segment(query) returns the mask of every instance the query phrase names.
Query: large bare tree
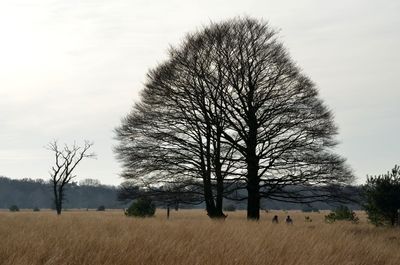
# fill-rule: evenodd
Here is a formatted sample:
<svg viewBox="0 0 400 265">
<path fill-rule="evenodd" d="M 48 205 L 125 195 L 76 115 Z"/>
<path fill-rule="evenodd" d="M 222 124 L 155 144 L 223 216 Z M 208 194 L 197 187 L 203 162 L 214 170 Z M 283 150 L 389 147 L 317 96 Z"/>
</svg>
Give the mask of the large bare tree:
<svg viewBox="0 0 400 265">
<path fill-rule="evenodd" d="M 214 105 L 224 116 L 227 127 L 222 136 L 240 153 L 245 164 L 245 175 L 248 205 L 248 219 L 259 219 L 260 198 L 265 197 L 278 200 L 308 202 L 331 199 L 337 195 L 334 188 L 351 182 L 353 178 L 351 171 L 345 164 L 345 160 L 333 152 L 333 148 L 338 144 L 334 138 L 337 132 L 332 113 L 323 103 L 314 84 L 292 61 L 282 44 L 277 40 L 276 32 L 265 23 L 247 18 L 237 19 L 213 25 L 195 37 L 197 45 L 196 54 L 207 50 L 207 57 L 201 60 L 209 62 L 198 66 L 193 74 L 213 90 L 217 84 L 218 98 L 213 98 Z M 214 97 L 215 93 L 209 93 L 209 97 Z M 218 80 L 224 75 L 223 81 Z M 296 189 L 287 186 L 297 187 Z"/>
<path fill-rule="evenodd" d="M 169 178 L 175 181 L 183 181 L 179 176 L 184 175 L 188 181 L 200 176 L 207 208 L 214 207 L 213 183 L 216 183 L 217 195 L 229 196 L 233 188 L 246 189 L 248 195 L 239 197 L 248 201 L 247 213 L 248 219 L 259 219 L 260 198 L 298 202 L 310 202 L 335 198 L 340 187 L 352 182 L 353 176 L 344 159 L 333 152 L 337 131 L 332 114 L 319 97 L 317 89 L 310 79 L 293 63 L 284 47 L 277 39 L 276 33 L 267 23 L 249 18 L 237 18 L 212 25 L 187 36 L 180 47 L 171 49 L 169 59 L 151 72 L 139 103 L 117 131 L 121 143 L 116 151 L 123 162 L 125 173 L 149 179 L 156 175 L 165 180 L 165 173 L 170 172 Z"/>
<path fill-rule="evenodd" d="M 117 137 L 121 143 L 115 148 L 119 159 L 123 162 L 124 168 L 123 176 L 128 179 L 132 179 L 148 189 L 155 189 L 151 185 L 161 186 L 187 186 L 194 195 L 202 193 L 208 215 L 212 218 L 224 217 L 222 210 L 224 187 L 223 179 L 230 170 L 232 162 L 225 158 L 232 156 L 233 149 L 222 145 L 221 140 L 222 133 L 220 128 L 223 124 L 211 115 L 209 109 L 210 105 L 205 94 L 190 92 L 190 87 L 185 87 L 186 83 L 172 77 L 176 64 L 164 64 L 148 74 L 148 81 L 142 95 L 142 102 L 135 105 L 134 109 L 123 121 L 121 127 L 117 129 Z M 169 86 L 170 82 L 174 82 L 174 86 Z"/>
<path fill-rule="evenodd" d="M 70 183 L 72 179 L 76 177 L 73 173 L 78 164 L 85 158 L 95 158 L 95 153 L 89 153 L 89 149 L 93 146 L 93 142 L 85 141 L 83 146 L 79 146 L 74 143 L 71 147 L 66 144 L 62 147 L 58 145 L 57 141 L 53 141 L 47 145 L 47 149 L 53 152 L 55 159 L 54 165 L 52 167 L 50 173 L 51 177 L 50 181 L 51 181 L 53 187 L 54 201 L 55 207 L 58 215 L 60 215 L 62 210 L 62 205 L 65 198 L 65 187 Z"/>
</svg>

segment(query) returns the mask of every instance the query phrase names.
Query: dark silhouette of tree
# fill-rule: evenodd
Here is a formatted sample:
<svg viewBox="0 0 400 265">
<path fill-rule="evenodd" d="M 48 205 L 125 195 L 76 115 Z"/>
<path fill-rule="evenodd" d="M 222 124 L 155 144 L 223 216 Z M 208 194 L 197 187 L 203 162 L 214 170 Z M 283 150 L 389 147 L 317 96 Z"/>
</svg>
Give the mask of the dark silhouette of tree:
<svg viewBox="0 0 400 265">
<path fill-rule="evenodd" d="M 142 94 L 142 102 L 135 105 L 134 109 L 123 121 L 121 127 L 117 129 L 117 137 L 121 144 L 116 149 L 118 157 L 123 163 L 124 169 L 123 176 L 128 179 L 132 179 L 151 190 L 153 185 L 160 186 L 168 186 L 172 185 L 187 186 L 196 194 L 202 192 L 208 215 L 212 218 L 224 217 L 222 210 L 224 191 L 224 179 L 233 168 L 234 161 L 230 159 L 233 155 L 234 149 L 222 143 L 222 131 L 224 125 L 218 110 L 213 110 L 205 90 L 190 92 L 195 84 L 191 87 L 184 83 L 190 79 L 178 80 L 173 76 L 177 63 L 173 62 L 172 64 L 162 65 L 149 73 L 146 87 Z M 193 189 L 197 186 L 202 189 Z M 174 82 L 172 87 L 169 82 Z"/>
<path fill-rule="evenodd" d="M 76 177 L 73 172 L 78 164 L 85 158 L 91 158 L 95 157 L 95 153 L 87 153 L 92 146 L 94 144 L 87 141 L 86 140 L 83 147 L 78 146 L 74 143 L 72 146 L 64 145 L 64 147 L 59 148 L 57 141 L 52 141 L 47 147 L 48 150 L 52 151 L 55 157 L 55 163 L 52 168 L 50 172 L 51 178 L 51 182 L 53 187 L 54 203 L 56 210 L 58 215 L 60 215 L 62 210 L 62 206 L 65 196 L 64 192 L 66 185 L 70 183 L 72 179 Z"/>
<path fill-rule="evenodd" d="M 199 67 L 197 76 L 209 84 L 215 84 L 219 76 L 224 76 L 223 89 L 218 89 L 220 96 L 212 101 L 224 116 L 228 129 L 223 131 L 223 137 L 241 154 L 245 169 L 244 174 L 246 183 L 248 206 L 248 219 L 259 219 L 260 197 L 282 200 L 306 202 L 326 199 L 331 196 L 332 184 L 343 184 L 352 179 L 351 173 L 344 164 L 344 159 L 332 153 L 332 148 L 337 144 L 334 138 L 337 132 L 331 113 L 318 97 L 318 92 L 314 85 L 291 60 L 286 50 L 277 40 L 275 31 L 266 24 L 252 19 L 240 19 L 214 25 L 197 39 L 201 45 L 195 51 L 211 50 L 205 58 L 207 67 Z M 298 190 L 294 193 L 283 187 L 300 185 L 304 187 L 307 193 Z M 319 186 L 318 192 L 310 194 L 312 186 Z M 321 190 L 325 185 L 327 193 Z M 211 97 L 215 94 L 210 92 Z"/>
<path fill-rule="evenodd" d="M 371 176 L 367 177 L 367 182 L 363 189 L 365 199 L 364 208 L 368 215 L 370 221 L 377 226 L 388 224 L 392 226 L 399 222 L 400 208 L 400 167 L 396 165 L 393 169 L 385 174 L 376 176 Z"/>
<path fill-rule="evenodd" d="M 349 183 L 354 177 L 345 164 L 345 160 L 331 151 L 337 144 L 334 138 L 338 131 L 333 122 L 333 115 L 318 96 L 318 91 L 310 79 L 293 63 L 284 47 L 277 39 L 276 32 L 264 22 L 248 18 L 237 18 L 212 25 L 187 36 L 180 47 L 170 49 L 169 59 L 149 73 L 146 86 L 142 93 L 142 100 L 124 120 L 116 135 L 121 143 L 116 149 L 119 158 L 123 163 L 125 177 L 152 183 L 168 181 L 178 183 L 186 182 L 192 185 L 201 185 L 209 216 L 222 216 L 222 197 L 247 201 L 247 218 L 259 219 L 260 198 L 294 202 L 304 202 L 308 203 L 336 198 L 343 185 Z M 248 196 L 234 197 L 236 189 L 246 189 Z"/>
</svg>

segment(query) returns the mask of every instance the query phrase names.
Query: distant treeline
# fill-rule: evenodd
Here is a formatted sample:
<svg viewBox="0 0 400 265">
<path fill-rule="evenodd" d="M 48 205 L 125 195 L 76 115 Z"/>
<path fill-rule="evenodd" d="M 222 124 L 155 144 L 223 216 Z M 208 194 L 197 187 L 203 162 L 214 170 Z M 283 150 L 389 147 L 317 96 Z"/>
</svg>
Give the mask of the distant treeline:
<svg viewBox="0 0 400 265">
<path fill-rule="evenodd" d="M 12 179 L 4 177 L 0 177 L 0 208 L 8 208 L 12 205 L 16 205 L 20 208 L 32 208 L 36 207 L 41 208 L 54 208 L 52 186 L 49 182 L 42 179 Z M 118 201 L 117 198 L 117 187 L 113 186 L 101 185 L 99 181 L 90 179 L 87 179 L 78 183 L 74 182 L 67 186 L 65 196 L 65 208 L 96 208 L 102 205 L 108 208 L 123 208 L 125 204 Z"/>
<path fill-rule="evenodd" d="M 16 205 L 20 208 L 45 208 L 49 209 L 54 208 L 53 201 L 52 187 L 50 183 L 42 179 L 12 179 L 4 177 L 0 177 L 0 208 L 4 209 L 8 208 L 12 205 Z M 87 208 L 94 209 L 102 205 L 109 209 L 125 208 L 129 202 L 124 202 L 118 201 L 118 186 L 102 185 L 98 180 L 90 179 L 86 179 L 78 183 L 74 182 L 67 186 L 65 202 L 65 208 L 79 208 L 83 209 Z M 261 205 L 263 209 L 302 210 L 333 209 L 335 205 L 318 202 L 307 205 L 267 200 L 263 199 Z M 224 205 L 234 205 L 236 209 L 246 209 L 246 201 L 237 201 L 225 200 Z M 198 205 L 180 205 L 180 208 L 205 208 L 203 203 Z M 352 209 L 358 209 L 361 207 L 356 204 L 346 204 Z M 160 203 L 158 207 L 164 207 Z"/>
<path fill-rule="evenodd" d="M 361 186 L 349 186 L 345 187 L 343 193 L 347 194 L 348 198 L 351 195 L 353 203 L 349 201 L 345 203 L 341 202 L 331 202 L 329 203 L 321 201 L 306 204 L 304 203 L 298 203 L 286 202 L 264 198 L 261 199 L 261 203 L 260 208 L 263 210 L 298 210 L 309 211 L 328 210 L 332 210 L 342 205 L 346 206 L 353 210 L 360 210 L 361 206 L 360 204 L 362 199 L 360 195 L 361 193 Z M 247 201 L 236 201 L 225 199 L 224 202 L 225 206 L 229 205 L 233 205 L 236 209 L 245 210 L 247 206 Z M 295 190 L 302 187 L 298 186 L 291 188 Z M 245 193 L 245 191 L 241 191 L 238 193 Z"/>
</svg>

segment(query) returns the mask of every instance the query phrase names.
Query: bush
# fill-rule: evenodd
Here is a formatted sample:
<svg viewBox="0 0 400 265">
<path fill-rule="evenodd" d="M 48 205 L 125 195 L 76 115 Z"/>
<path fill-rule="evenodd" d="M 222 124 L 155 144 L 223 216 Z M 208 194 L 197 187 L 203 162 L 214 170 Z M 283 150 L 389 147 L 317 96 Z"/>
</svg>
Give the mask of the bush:
<svg viewBox="0 0 400 265">
<path fill-rule="evenodd" d="M 340 221 L 342 220 L 347 221 L 351 221 L 355 223 L 356 223 L 360 220 L 359 219 L 354 212 L 349 209 L 348 207 L 344 206 L 340 206 L 337 208 L 332 212 L 325 216 L 325 221 L 331 223 L 336 221 Z"/>
<path fill-rule="evenodd" d="M 364 202 L 363 207 L 367 213 L 369 221 L 376 226 L 385 225 L 393 226 L 400 221 L 398 209 L 400 209 L 400 167 L 396 165 L 393 169 L 385 174 L 367 178 L 367 182 L 363 189 Z"/>
<path fill-rule="evenodd" d="M 236 206 L 233 204 L 229 204 L 224 207 L 224 211 L 231 212 L 236 211 Z"/>
<path fill-rule="evenodd" d="M 18 206 L 14 205 L 13 205 L 9 207 L 9 210 L 12 212 L 18 212 L 19 210 Z"/>
<path fill-rule="evenodd" d="M 125 211 L 125 215 L 127 216 L 142 217 L 149 217 L 154 216 L 156 207 L 150 198 L 139 198 L 137 201 L 133 202 L 129 208 Z"/>
<path fill-rule="evenodd" d="M 100 205 L 97 209 L 97 211 L 105 211 L 105 206 L 104 205 Z"/>
<path fill-rule="evenodd" d="M 33 210 L 35 212 L 39 212 L 41 210 L 37 207 L 34 207 Z"/>
</svg>

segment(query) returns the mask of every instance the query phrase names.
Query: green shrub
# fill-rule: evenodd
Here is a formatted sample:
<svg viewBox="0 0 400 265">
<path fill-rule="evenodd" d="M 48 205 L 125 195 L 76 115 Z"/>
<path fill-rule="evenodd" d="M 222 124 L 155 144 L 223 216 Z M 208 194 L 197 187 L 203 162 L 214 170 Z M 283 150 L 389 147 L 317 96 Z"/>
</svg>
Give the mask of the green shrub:
<svg viewBox="0 0 400 265">
<path fill-rule="evenodd" d="M 150 198 L 139 198 L 137 201 L 133 202 L 129 208 L 125 211 L 125 215 L 127 216 L 142 217 L 149 217 L 154 216 L 156 207 Z"/>
<path fill-rule="evenodd" d="M 395 166 L 392 170 L 384 174 L 376 176 L 368 176 L 366 185 L 364 185 L 363 190 L 364 202 L 363 207 L 367 214 L 370 222 L 376 226 L 387 225 L 394 226 L 400 222 L 399 218 L 400 200 L 400 166 Z"/>
<path fill-rule="evenodd" d="M 19 211 L 19 207 L 15 205 L 13 205 L 9 207 L 9 210 L 12 212 L 18 212 Z"/>
<path fill-rule="evenodd" d="M 104 205 L 100 205 L 97 209 L 97 211 L 105 211 L 105 206 Z"/>
<path fill-rule="evenodd" d="M 37 207 L 34 207 L 33 210 L 35 212 L 39 212 L 41 210 Z"/>
<path fill-rule="evenodd" d="M 354 212 L 349 209 L 348 207 L 344 206 L 340 206 L 327 215 L 325 217 L 325 221 L 331 223 L 336 221 L 340 221 L 342 220 L 347 221 L 351 221 L 355 223 L 356 223 L 360 220 L 359 219 Z"/>
<path fill-rule="evenodd" d="M 236 210 L 236 206 L 233 204 L 229 204 L 225 206 L 223 210 L 229 212 L 237 211 Z"/>
</svg>

